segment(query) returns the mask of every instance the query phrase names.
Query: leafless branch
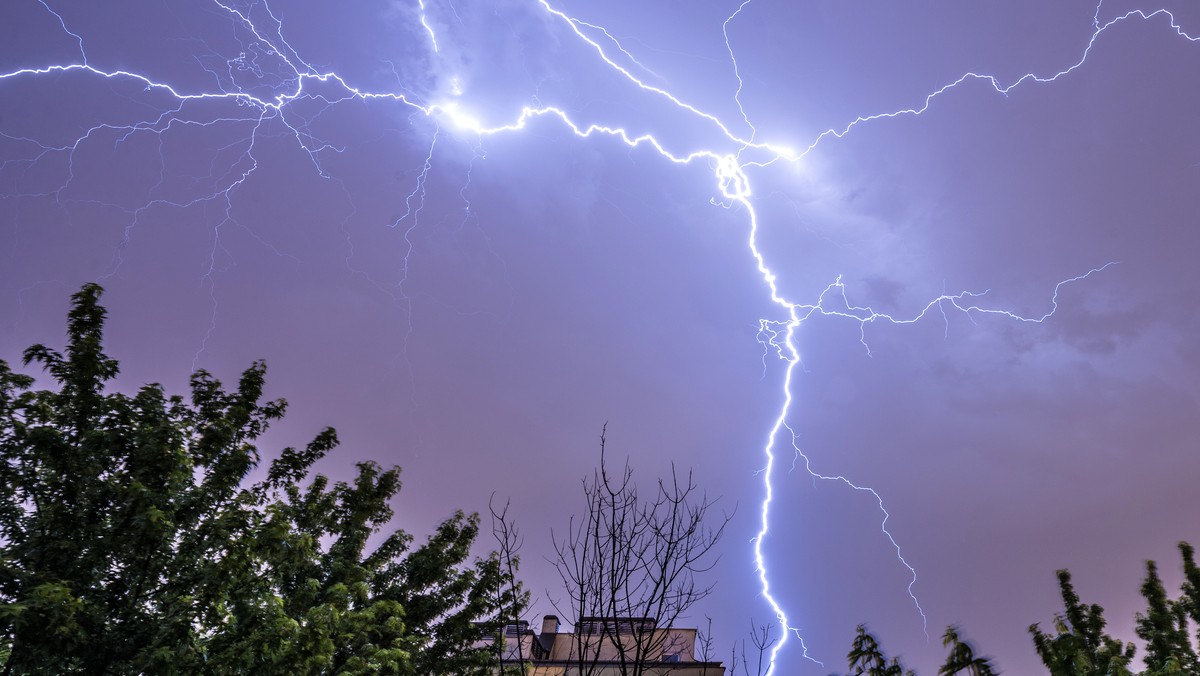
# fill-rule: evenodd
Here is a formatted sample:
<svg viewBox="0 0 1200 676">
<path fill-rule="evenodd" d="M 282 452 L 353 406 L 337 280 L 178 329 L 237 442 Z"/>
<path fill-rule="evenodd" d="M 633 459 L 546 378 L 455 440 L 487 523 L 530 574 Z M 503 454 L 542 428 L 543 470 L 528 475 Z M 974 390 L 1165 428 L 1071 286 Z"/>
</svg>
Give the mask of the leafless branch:
<svg viewBox="0 0 1200 676">
<path fill-rule="evenodd" d="M 709 571 L 716 562 L 714 549 L 732 517 L 709 513 L 716 503 L 696 487 L 691 471 L 682 477 L 673 464 L 670 477 L 658 481 L 652 497 L 644 497 L 639 491 L 627 460 L 619 472 L 609 468 L 605 435 L 602 430 L 600 466 L 582 483 L 586 513 L 570 520 L 565 537 L 554 539 L 555 565 L 571 603 L 571 608 L 554 606 L 576 626 L 573 660 L 581 675 L 594 673 L 603 656 L 617 662 L 623 674 L 642 675 L 648 663 L 662 660 L 668 631 L 685 612 L 710 594 L 714 586 L 699 582 L 698 575 Z"/>
<path fill-rule="evenodd" d="M 489 509 L 492 519 L 492 532 L 498 546 L 497 553 L 503 574 L 501 586 L 497 591 L 505 623 L 515 625 L 518 629 L 515 642 L 515 654 L 521 674 L 525 672 L 526 658 L 522 636 L 519 630 L 525 609 L 529 607 L 529 594 L 522 589 L 516 574 L 519 567 L 519 551 L 523 543 L 519 530 L 508 516 L 510 503 L 507 499 L 502 508 L 497 508 L 494 493 L 489 500 Z M 505 640 L 507 631 L 502 627 L 496 642 L 498 657 L 502 667 L 506 656 Z"/>
</svg>

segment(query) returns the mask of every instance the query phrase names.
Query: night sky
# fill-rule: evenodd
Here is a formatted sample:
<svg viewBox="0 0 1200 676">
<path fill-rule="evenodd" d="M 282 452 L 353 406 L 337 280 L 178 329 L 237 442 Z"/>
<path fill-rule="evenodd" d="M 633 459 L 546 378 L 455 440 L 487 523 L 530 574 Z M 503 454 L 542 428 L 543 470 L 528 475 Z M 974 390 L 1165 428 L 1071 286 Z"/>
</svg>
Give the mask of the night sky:
<svg viewBox="0 0 1200 676">
<path fill-rule="evenodd" d="M 763 553 L 774 596 L 820 666 L 803 658 L 799 640 L 784 645 L 776 674 L 823 674 L 842 667 L 856 624 L 867 621 L 889 651 L 929 674 L 941 660 L 940 632 L 953 622 L 1009 674 L 1033 673 L 1039 664 L 1025 629 L 1058 609 L 1054 569 L 1070 567 L 1082 598 L 1106 606 L 1114 634 L 1130 639 L 1144 559 L 1156 558 L 1177 589 L 1177 540 L 1199 541 L 1196 443 L 1200 395 L 1200 6 L 1196 3 L 753 1 L 572 2 L 409 0 L 378 3 L 9 0 L 0 5 L 0 357 L 14 363 L 32 342 L 61 345 L 68 295 L 92 279 L 107 287 L 109 353 L 122 361 L 121 389 L 156 381 L 181 392 L 195 367 L 231 382 L 254 358 L 268 361 L 269 395 L 288 398 L 291 412 L 263 444 L 267 455 L 334 425 L 344 444 L 318 468 L 344 478 L 362 458 L 404 467 L 395 524 L 421 536 L 457 508 L 486 512 L 489 498 L 508 499 L 524 536 L 524 578 L 536 597 L 533 620 L 561 595 L 546 557 L 583 500 L 578 482 L 596 466 L 603 424 L 613 459 L 628 458 L 646 485 L 677 466 L 734 514 L 714 572 L 715 594 L 684 621 L 695 627 L 711 615 L 721 660 L 754 623 L 778 622 L 758 582 L 754 557 L 766 481 L 775 488 Z"/>
</svg>

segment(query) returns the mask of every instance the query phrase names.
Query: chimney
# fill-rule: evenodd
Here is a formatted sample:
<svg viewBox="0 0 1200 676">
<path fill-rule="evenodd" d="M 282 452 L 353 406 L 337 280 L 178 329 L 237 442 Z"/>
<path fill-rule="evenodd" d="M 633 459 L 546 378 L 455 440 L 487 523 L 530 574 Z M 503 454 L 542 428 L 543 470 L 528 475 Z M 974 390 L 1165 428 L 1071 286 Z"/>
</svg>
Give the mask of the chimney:
<svg viewBox="0 0 1200 676">
<path fill-rule="evenodd" d="M 557 616 L 553 615 L 544 615 L 542 624 L 541 633 L 542 635 L 553 634 L 557 634 L 559 630 L 560 626 Z"/>
</svg>

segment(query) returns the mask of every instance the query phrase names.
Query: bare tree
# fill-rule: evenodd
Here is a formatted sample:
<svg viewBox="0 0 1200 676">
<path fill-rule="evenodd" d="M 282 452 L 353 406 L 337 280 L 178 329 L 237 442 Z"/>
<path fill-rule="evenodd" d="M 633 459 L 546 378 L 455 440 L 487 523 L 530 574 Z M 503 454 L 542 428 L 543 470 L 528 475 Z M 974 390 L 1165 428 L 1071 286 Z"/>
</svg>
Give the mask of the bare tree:
<svg viewBox="0 0 1200 676">
<path fill-rule="evenodd" d="M 706 664 L 702 668 L 702 676 L 707 676 L 708 672 L 708 663 L 715 661 L 716 654 L 713 647 L 712 624 L 712 618 L 706 614 L 706 630 L 697 632 L 697 655 L 701 661 Z"/>
<path fill-rule="evenodd" d="M 516 575 L 519 564 L 518 552 L 523 543 L 518 528 L 509 520 L 508 513 L 510 504 L 507 500 L 501 509 L 496 507 L 493 495 L 489 502 L 489 510 L 491 514 L 493 536 L 499 546 L 496 553 L 503 573 L 501 583 L 497 590 L 499 613 L 506 626 L 501 628 L 495 643 L 501 675 L 511 673 L 524 675 L 527 671 L 526 653 L 521 630 L 524 611 L 529 607 L 529 595 L 522 587 Z M 515 651 L 506 645 L 508 626 L 515 626 Z M 510 661 L 515 657 L 515 668 L 510 669 L 505 663 Z"/>
<path fill-rule="evenodd" d="M 697 578 L 715 565 L 714 549 L 731 517 L 709 514 L 715 503 L 697 489 L 690 472 L 682 478 L 673 466 L 670 478 L 659 480 L 651 498 L 642 497 L 627 460 L 620 473 L 610 473 L 605 452 L 605 436 L 602 430 L 600 467 L 583 483 L 586 511 L 582 517 L 572 517 L 565 538 L 553 538 L 557 557 L 554 562 L 568 596 L 556 609 L 575 624 L 572 660 L 581 675 L 595 673 L 601 662 L 618 665 L 622 674 L 641 676 L 653 662 L 662 662 L 671 627 L 690 608 L 710 594 L 712 587 Z"/>
<path fill-rule="evenodd" d="M 768 650 L 775 644 L 778 639 L 772 632 L 774 624 L 756 625 L 751 621 L 751 640 L 756 652 L 756 663 L 753 675 L 750 670 L 750 660 L 748 656 L 744 638 L 740 643 L 741 661 L 744 676 L 760 676 L 765 673 L 764 666 L 769 672 L 770 664 L 764 665 L 764 658 Z M 739 660 L 739 644 L 735 642 L 732 653 L 730 672 L 731 676 L 736 676 Z"/>
</svg>

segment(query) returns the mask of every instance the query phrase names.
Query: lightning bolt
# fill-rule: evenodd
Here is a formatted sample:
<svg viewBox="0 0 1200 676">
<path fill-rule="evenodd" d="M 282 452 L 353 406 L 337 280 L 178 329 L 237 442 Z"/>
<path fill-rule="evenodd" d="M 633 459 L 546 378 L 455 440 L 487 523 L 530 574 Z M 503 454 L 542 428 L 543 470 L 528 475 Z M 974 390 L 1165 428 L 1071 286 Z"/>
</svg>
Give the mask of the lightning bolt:
<svg viewBox="0 0 1200 676">
<path fill-rule="evenodd" d="M 922 115 L 940 98 L 972 82 L 983 82 L 1003 96 L 1018 87 L 1053 83 L 1084 65 L 1098 39 L 1126 21 L 1164 21 L 1177 37 L 1196 43 L 1167 9 L 1127 11 L 1103 22 L 1100 3 L 1095 7 L 1090 38 L 1076 61 L 1047 74 L 1030 72 L 1006 82 L 993 75 L 968 72 L 923 96 L 917 105 L 855 117 L 844 125 L 818 133 L 801 151 L 760 139 L 741 98 L 743 79 L 728 29 L 753 0 L 743 0 L 720 26 L 737 87 L 732 97 L 749 136 L 734 132 L 726 122 L 658 84 L 650 84 L 632 69 L 660 79 L 602 26 L 569 15 L 546 0 L 530 3 L 590 50 L 596 59 L 635 89 L 666 101 L 681 114 L 700 120 L 710 127 L 713 146 L 674 149 L 651 131 L 637 131 L 614 125 L 577 123 L 561 106 L 528 106 L 504 123 L 489 122 L 455 100 L 425 101 L 400 85 L 391 92 L 358 88 L 336 72 L 320 70 L 303 59 L 284 37 L 283 23 L 263 1 L 241 8 L 223 0 L 210 0 L 216 10 L 227 15 L 245 49 L 234 58 L 198 57 L 216 86 L 198 90 L 158 80 L 137 71 L 97 67 L 87 57 L 84 38 L 45 0 L 33 0 L 56 19 L 63 33 L 77 42 L 80 60 L 21 68 L 0 74 L 0 87 L 19 80 L 81 76 L 111 83 L 112 88 L 139 92 L 148 101 L 165 101 L 157 115 L 130 123 L 101 123 L 83 131 L 73 141 L 57 144 L 2 133 L 0 137 L 29 152 L 0 162 L 0 172 L 19 165 L 28 168 L 58 156 L 65 157 L 66 175 L 58 189 L 45 194 L 60 201 L 74 178 L 74 157 L 82 146 L 111 136 L 117 144 L 139 134 L 163 135 L 172 130 L 194 127 L 230 129 L 237 137 L 220 150 L 233 153 L 214 174 L 214 191 L 187 200 L 154 197 L 135 209 L 115 204 L 105 204 L 131 214 L 107 275 L 115 274 L 121 263 L 121 254 L 145 211 L 155 207 L 183 209 L 202 204 L 217 204 L 220 218 L 213 231 L 209 268 L 204 277 L 214 312 L 195 360 L 199 359 L 217 325 L 215 282 L 221 256 L 232 258 L 220 239 L 222 227 L 239 226 L 232 213 L 234 194 L 260 166 L 254 152 L 258 139 L 269 134 L 287 134 L 309 158 L 317 175 L 333 180 L 322 159 L 345 149 L 313 134 L 304 106 L 312 104 L 321 110 L 347 102 L 389 101 L 436 125 L 416 186 L 405 198 L 405 214 L 390 225 L 395 229 L 407 221 L 403 236 L 406 246 L 398 291 L 404 299 L 413 245 L 411 237 L 424 204 L 424 191 L 443 124 L 467 132 L 476 138 L 522 132 L 533 119 L 550 118 L 579 138 L 609 137 L 631 148 L 647 147 L 668 163 L 683 165 L 701 161 L 711 168 L 719 205 L 744 212 L 748 225 L 746 248 L 772 301 L 784 318 L 761 321 L 759 335 L 765 358 L 772 352 L 784 364 L 779 406 L 761 451 L 763 459 L 759 528 L 752 540 L 754 565 L 762 596 L 782 626 L 781 639 L 771 648 L 768 674 L 773 673 L 781 650 L 794 635 L 811 661 L 800 633 L 773 592 L 762 544 L 771 533 L 771 514 L 780 449 L 786 444 L 814 480 L 835 482 L 872 497 L 883 516 L 879 527 L 912 577 L 907 590 L 925 628 L 926 618 L 914 590 L 918 577 L 887 526 L 891 517 L 879 493 L 842 475 L 819 473 L 799 447 L 789 419 L 793 412 L 795 371 L 802 361 L 796 332 L 804 321 L 820 316 L 859 323 L 860 341 L 870 355 L 866 328 L 877 323 L 899 325 L 920 321 L 936 310 L 945 318 L 950 310 L 967 316 L 996 315 L 1020 322 L 1043 322 L 1055 314 L 1059 288 L 1105 270 L 1112 262 L 1056 284 L 1046 313 L 1028 317 L 982 305 L 983 292 L 938 296 L 911 317 L 900 318 L 850 303 L 840 277 L 808 304 L 786 297 L 779 288 L 777 274 L 767 263 L 759 242 L 760 221 L 754 205 L 749 171 L 780 163 L 797 163 L 820 145 L 839 139 L 863 125 Z M 435 58 L 443 51 L 429 17 L 425 0 L 417 0 L 417 16 Z M 460 194 L 464 203 L 464 222 L 472 215 L 466 193 L 470 168 Z M 408 332 L 412 330 L 412 300 L 407 305 Z M 462 95 L 457 77 L 452 79 L 454 96 Z M 471 162 L 484 156 L 477 141 Z M 207 104 L 225 104 L 216 115 Z M 461 25 L 455 5 L 446 2 Z"/>
<path fill-rule="evenodd" d="M 429 35 L 432 48 L 435 53 L 441 52 L 440 51 L 436 34 L 429 22 L 426 12 L 425 0 L 418 0 L 419 14 L 419 22 Z"/>
<path fill-rule="evenodd" d="M 407 351 L 407 345 L 413 329 L 412 312 L 412 299 L 405 291 L 405 286 L 409 279 L 410 260 L 414 247 L 412 235 L 418 224 L 418 218 L 425 205 L 426 186 L 441 128 L 435 130 L 427 154 L 413 190 L 405 199 L 405 212 L 391 227 L 395 228 L 408 219 L 410 224 L 404 231 L 403 237 L 405 245 L 402 261 L 402 274 L 397 287 L 406 304 L 406 331 L 404 337 L 405 354 Z"/>
</svg>

